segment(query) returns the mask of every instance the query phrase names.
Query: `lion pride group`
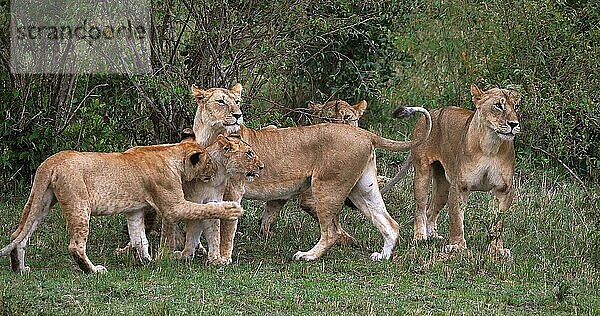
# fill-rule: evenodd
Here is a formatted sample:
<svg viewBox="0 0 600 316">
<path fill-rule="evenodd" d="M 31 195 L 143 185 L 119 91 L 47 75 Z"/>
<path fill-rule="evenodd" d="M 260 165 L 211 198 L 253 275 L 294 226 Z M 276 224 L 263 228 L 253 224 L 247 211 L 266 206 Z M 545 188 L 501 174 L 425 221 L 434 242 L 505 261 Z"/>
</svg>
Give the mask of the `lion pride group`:
<svg viewBox="0 0 600 316">
<path fill-rule="evenodd" d="M 314 125 L 280 128 L 271 125 L 261 129 L 244 127 L 241 106 L 243 86 L 238 83 L 229 88 L 191 88 L 197 108 L 192 129 L 185 129 L 183 140 L 177 144 L 134 147 L 123 153 L 93 153 L 66 151 L 55 154 L 42 163 L 36 173 L 30 194 L 17 229 L 11 236 L 11 243 L 0 250 L 0 256 L 10 255 L 11 267 L 16 272 L 30 271 L 24 261 L 26 245 L 31 235 L 56 202 L 60 204 L 68 224 L 70 238 L 69 251 L 82 271 L 90 273 L 106 272 L 106 267 L 92 264 L 86 253 L 90 216 L 123 213 L 126 217 L 130 242 L 122 251 L 133 250 L 143 263 L 151 260 L 146 232 L 158 213 L 161 219 L 161 251 L 187 260 L 204 253 L 212 264 L 230 264 L 238 218 L 244 213 L 240 204 L 242 198 L 265 201 L 260 230 L 266 235 L 287 200 L 297 198 L 302 208 L 319 223 L 321 237 L 311 249 L 294 253 L 293 260 L 315 260 L 337 243 L 355 243 L 355 239 L 343 229 L 338 215 L 347 199 L 375 226 L 383 237 L 383 247 L 370 255 L 372 260 L 390 260 L 399 235 L 399 225 L 388 213 L 378 185 L 375 149 L 410 152 L 406 164 L 414 168 L 414 240 L 445 239 L 438 233 L 437 222 L 439 211 L 446 206 L 449 213 L 449 236 L 443 252 L 454 253 L 466 249 L 463 207 L 470 191 L 489 191 L 492 196 L 491 211 L 494 216 L 489 235 L 488 251 L 493 257 L 510 258 L 511 254 L 502 241 L 504 217 L 512 202 L 515 153 L 513 141 L 520 128 L 517 111 L 521 96 L 517 91 L 497 88 L 482 90 L 473 84 L 470 90 L 475 111 L 457 107 L 446 107 L 429 111 L 420 107 L 401 107 L 393 113 L 393 117 L 404 117 L 416 112 L 421 114 L 410 141 L 389 140 L 357 126 L 367 107 L 366 100 L 353 105 L 341 100 L 328 101 L 324 104 L 310 104 Z M 199 241 L 204 234 L 208 250 Z M 179 222 L 184 222 L 185 231 L 180 233 Z"/>
</svg>

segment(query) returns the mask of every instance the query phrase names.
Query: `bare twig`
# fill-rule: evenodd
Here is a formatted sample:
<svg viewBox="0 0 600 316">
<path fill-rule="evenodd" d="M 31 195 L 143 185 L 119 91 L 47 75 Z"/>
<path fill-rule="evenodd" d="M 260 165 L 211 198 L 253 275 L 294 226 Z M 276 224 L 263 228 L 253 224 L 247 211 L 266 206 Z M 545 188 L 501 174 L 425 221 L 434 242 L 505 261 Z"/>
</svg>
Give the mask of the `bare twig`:
<svg viewBox="0 0 600 316">
<path fill-rule="evenodd" d="M 574 171 L 570 168 L 559 158 L 555 155 L 539 147 L 533 145 L 529 145 L 534 149 L 540 151 L 545 154 L 549 156 L 560 163 L 575 180 L 587 191 L 587 188 L 584 183 Z"/>
</svg>

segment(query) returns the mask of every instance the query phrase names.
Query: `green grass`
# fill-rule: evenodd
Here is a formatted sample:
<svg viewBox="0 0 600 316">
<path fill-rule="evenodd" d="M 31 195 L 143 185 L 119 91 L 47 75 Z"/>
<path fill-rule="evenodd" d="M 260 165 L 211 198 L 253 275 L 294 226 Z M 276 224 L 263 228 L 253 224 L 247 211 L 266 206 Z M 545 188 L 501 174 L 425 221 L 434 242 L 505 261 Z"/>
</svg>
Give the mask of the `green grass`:
<svg viewBox="0 0 600 316">
<path fill-rule="evenodd" d="M 255 202 L 245 202 L 247 211 L 241 221 L 232 265 L 224 267 L 208 266 L 203 258 L 185 262 L 167 259 L 141 267 L 131 256 L 117 256 L 112 251 L 125 241 L 120 232 L 124 217 L 105 217 L 92 219 L 88 254 L 94 263 L 105 265 L 109 273 L 102 275 L 85 275 L 76 270 L 67 250 L 68 239 L 63 216 L 56 206 L 32 238 L 27 255 L 27 263 L 33 271 L 22 275 L 11 273 L 8 258 L 0 258 L 0 315 L 39 314 L 173 315 L 184 314 L 375 314 L 379 315 L 396 314 L 423 315 L 442 314 L 536 314 L 597 315 L 600 311 L 598 264 L 600 260 L 598 221 L 600 209 L 597 189 L 587 193 L 559 172 L 518 172 L 515 181 L 517 192 L 504 240 L 514 253 L 513 261 L 494 261 L 486 255 L 486 229 L 492 217 L 485 210 L 490 199 L 487 194 L 473 193 L 465 213 L 468 251 L 447 260 L 439 259 L 443 243 L 412 244 L 412 203 L 410 177 L 385 197 L 389 211 L 401 226 L 401 236 L 392 261 L 372 262 L 368 259 L 370 252 L 379 250 L 382 240 L 376 229 L 355 211 L 345 209 L 342 214 L 342 225 L 361 242 L 358 248 L 336 246 L 317 262 L 292 262 L 291 257 L 296 250 L 309 250 L 318 238 L 318 225 L 290 202 L 273 228 L 273 235 L 267 240 L 257 233 L 262 204 Z M 5 244 L 17 223 L 27 192 L 6 194 L 0 203 L 3 219 L 0 223 L 0 243 Z M 447 235 L 447 213 L 441 216 L 441 232 Z M 381 172 L 390 174 L 394 171 L 382 163 Z"/>
</svg>

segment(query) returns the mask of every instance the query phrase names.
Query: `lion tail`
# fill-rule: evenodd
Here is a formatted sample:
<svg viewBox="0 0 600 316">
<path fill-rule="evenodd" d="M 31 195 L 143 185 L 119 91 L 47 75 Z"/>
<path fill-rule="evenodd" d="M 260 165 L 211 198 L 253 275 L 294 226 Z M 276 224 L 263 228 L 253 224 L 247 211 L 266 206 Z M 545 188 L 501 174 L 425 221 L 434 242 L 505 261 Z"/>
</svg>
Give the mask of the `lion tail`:
<svg viewBox="0 0 600 316">
<path fill-rule="evenodd" d="M 6 246 L 0 250 L 0 257 L 6 256 L 13 250 L 27 237 L 31 234 L 32 230 L 34 230 L 42 219 L 44 215 L 43 210 L 52 207 L 54 196 L 47 196 L 52 178 L 53 170 L 43 163 L 38 169 L 35 175 L 31 191 L 28 199 L 23 211 L 19 225 L 17 229 L 11 236 L 11 242 Z"/>
<path fill-rule="evenodd" d="M 431 117 L 429 112 L 425 108 L 419 107 L 400 107 L 395 111 L 393 116 L 397 118 L 404 117 L 416 112 L 422 113 L 425 117 L 426 121 L 426 133 L 420 133 L 419 137 L 415 140 L 407 141 L 397 141 L 384 138 L 379 136 L 375 134 L 372 134 L 373 145 L 377 148 L 385 149 L 395 151 L 408 151 L 417 146 L 425 142 L 428 138 L 431 131 L 432 123 Z"/>
</svg>

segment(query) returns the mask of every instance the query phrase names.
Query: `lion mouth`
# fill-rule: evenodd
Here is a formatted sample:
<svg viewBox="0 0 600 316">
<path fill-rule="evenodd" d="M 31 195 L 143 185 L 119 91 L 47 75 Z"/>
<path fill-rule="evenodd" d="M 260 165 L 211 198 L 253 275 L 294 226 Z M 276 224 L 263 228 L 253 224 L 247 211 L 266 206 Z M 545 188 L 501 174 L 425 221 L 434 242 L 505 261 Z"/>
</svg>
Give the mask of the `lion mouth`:
<svg viewBox="0 0 600 316">
<path fill-rule="evenodd" d="M 497 134 L 499 134 L 501 138 L 506 138 L 510 139 L 514 138 L 516 134 L 515 133 L 511 131 L 512 132 L 507 132 L 497 131 Z"/>
<path fill-rule="evenodd" d="M 255 171 L 251 171 L 247 173 L 246 172 L 246 177 L 249 181 L 253 181 L 255 178 L 259 178 L 259 173 Z"/>
</svg>

